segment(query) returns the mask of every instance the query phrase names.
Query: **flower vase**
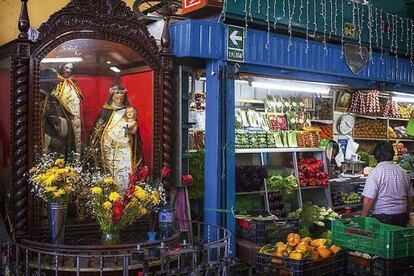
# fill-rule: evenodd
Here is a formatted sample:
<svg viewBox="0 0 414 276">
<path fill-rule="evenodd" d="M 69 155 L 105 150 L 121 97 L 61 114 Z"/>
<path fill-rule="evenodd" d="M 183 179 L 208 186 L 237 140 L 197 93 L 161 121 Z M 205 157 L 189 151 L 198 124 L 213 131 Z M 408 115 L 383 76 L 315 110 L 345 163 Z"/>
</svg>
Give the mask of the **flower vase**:
<svg viewBox="0 0 414 276">
<path fill-rule="evenodd" d="M 102 232 L 102 234 L 101 241 L 102 245 L 113 245 L 120 244 L 121 240 L 120 235 L 120 233 L 115 231 L 113 232 Z"/>
<path fill-rule="evenodd" d="M 59 203 L 49 203 L 48 206 L 48 211 L 49 225 L 51 237 L 51 242 L 54 244 L 64 244 L 65 240 L 65 230 L 67 215 L 67 204 Z"/>
</svg>

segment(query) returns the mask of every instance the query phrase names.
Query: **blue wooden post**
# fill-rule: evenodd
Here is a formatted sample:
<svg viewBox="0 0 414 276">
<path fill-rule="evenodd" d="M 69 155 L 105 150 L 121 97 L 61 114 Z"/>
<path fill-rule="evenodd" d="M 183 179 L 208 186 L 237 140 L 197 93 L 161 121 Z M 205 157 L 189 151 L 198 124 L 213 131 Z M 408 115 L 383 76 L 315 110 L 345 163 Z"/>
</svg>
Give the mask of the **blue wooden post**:
<svg viewBox="0 0 414 276">
<path fill-rule="evenodd" d="M 235 256 L 235 241 L 236 243 L 235 234 L 235 219 L 233 210 L 235 206 L 235 193 L 236 189 L 235 182 L 235 93 L 233 71 L 233 66 L 227 65 L 226 71 L 227 73 L 225 77 L 226 90 L 225 97 L 225 126 L 226 124 L 225 137 L 226 144 L 225 151 L 226 158 L 225 173 L 226 179 L 225 183 L 226 187 L 226 209 L 233 212 L 226 212 L 226 228 L 232 232 L 232 236 L 231 241 L 232 247 L 231 247 L 233 255 Z"/>
<path fill-rule="evenodd" d="M 219 61 L 212 61 L 208 63 L 206 70 L 206 120 L 205 143 L 205 172 L 204 195 L 204 222 L 215 225 L 220 225 L 221 223 L 219 210 L 221 206 L 221 176 L 222 156 L 221 152 L 222 146 L 222 128 L 220 127 L 222 122 L 221 113 L 221 94 L 222 86 L 220 78 L 220 71 L 223 67 L 223 63 Z"/>
<path fill-rule="evenodd" d="M 227 74 L 227 64 L 222 61 L 210 61 L 207 66 L 206 72 L 207 88 L 206 111 L 205 165 L 204 212 L 204 219 L 206 223 L 218 225 L 225 227 L 233 233 L 232 242 L 232 252 L 235 253 L 235 241 L 234 237 L 235 231 L 235 219 L 232 211 L 234 206 L 235 188 L 234 136 L 234 79 Z M 210 238 L 215 236 L 210 234 Z"/>
</svg>

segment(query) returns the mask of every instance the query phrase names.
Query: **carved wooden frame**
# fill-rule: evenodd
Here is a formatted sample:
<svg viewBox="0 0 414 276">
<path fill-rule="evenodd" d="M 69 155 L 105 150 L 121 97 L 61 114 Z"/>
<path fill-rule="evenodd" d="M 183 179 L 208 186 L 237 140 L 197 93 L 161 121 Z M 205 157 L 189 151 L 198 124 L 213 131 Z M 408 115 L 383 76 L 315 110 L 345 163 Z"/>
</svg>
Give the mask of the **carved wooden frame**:
<svg viewBox="0 0 414 276">
<path fill-rule="evenodd" d="M 153 157 L 152 172 L 159 172 L 163 166 L 171 167 L 172 137 L 172 92 L 171 87 L 172 65 L 172 57 L 169 52 L 168 17 L 165 17 L 161 51 L 148 31 L 146 26 L 130 9 L 123 0 L 73 0 L 66 6 L 54 14 L 44 23 L 39 27 L 39 36 L 36 42 L 28 41 L 28 32 L 30 25 L 27 10 L 27 0 L 22 0 L 22 8 L 19 23 L 20 34 L 17 43 L 17 50 L 13 60 L 12 75 L 13 79 L 12 104 L 12 177 L 13 184 L 11 207 L 12 232 L 18 237 L 30 235 L 32 228 L 32 202 L 26 173 L 32 164 L 35 154 L 40 150 L 40 110 L 39 106 L 40 96 L 39 66 L 40 62 L 49 52 L 62 43 L 72 39 L 89 38 L 107 40 L 125 45 L 136 51 L 143 58 L 154 73 L 154 106 Z"/>
</svg>

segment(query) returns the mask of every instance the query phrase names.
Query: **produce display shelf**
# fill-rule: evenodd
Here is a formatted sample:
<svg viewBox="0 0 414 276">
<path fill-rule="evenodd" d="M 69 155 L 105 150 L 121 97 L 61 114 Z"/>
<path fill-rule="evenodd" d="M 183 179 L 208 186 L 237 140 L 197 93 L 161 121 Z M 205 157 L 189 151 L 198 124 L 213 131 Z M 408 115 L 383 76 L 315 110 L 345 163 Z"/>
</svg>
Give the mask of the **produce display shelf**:
<svg viewBox="0 0 414 276">
<path fill-rule="evenodd" d="M 333 124 L 333 120 L 320 120 L 314 119 L 310 121 L 316 123 L 329 124 Z"/>
<path fill-rule="evenodd" d="M 389 118 L 389 120 L 396 121 L 409 121 L 409 119 L 399 118 Z"/>
<path fill-rule="evenodd" d="M 262 190 L 264 191 L 259 191 L 243 192 L 237 192 L 234 194 L 238 195 L 242 195 L 257 194 L 262 194 L 266 192 L 267 191 Z"/>
<path fill-rule="evenodd" d="M 362 205 L 362 203 L 358 203 L 356 204 L 342 205 L 338 206 L 334 206 L 333 208 L 334 210 L 348 208 L 354 208 L 361 207 Z"/>
<path fill-rule="evenodd" d="M 368 138 L 358 137 L 354 137 L 355 140 L 368 141 L 392 141 L 409 142 L 414 142 L 414 139 L 406 139 L 400 138 L 402 139 L 394 138 Z"/>
<path fill-rule="evenodd" d="M 358 140 L 373 141 L 387 141 L 390 139 L 384 138 L 370 138 L 358 137 L 354 137 L 354 140 Z"/>
<path fill-rule="evenodd" d="M 361 180 L 353 181 L 342 181 L 344 182 L 338 181 L 330 181 L 330 184 L 333 185 L 339 185 L 346 184 L 350 185 L 365 184 L 365 179 Z"/>
<path fill-rule="evenodd" d="M 235 153 L 277 153 L 284 152 L 288 153 L 299 152 L 322 152 L 326 149 L 322 148 L 257 148 L 255 149 L 237 149 L 236 148 Z"/>
<path fill-rule="evenodd" d="M 317 186 L 310 186 L 300 187 L 301 190 L 314 189 L 320 189 L 329 187 L 327 186 L 323 186 L 319 185 Z"/>
<path fill-rule="evenodd" d="M 389 139 L 387 140 L 392 141 L 407 142 L 414 142 L 414 139 L 410 139 L 400 138 L 402 139 L 394 138 L 396 139 L 392 138 L 394 139 Z"/>
<path fill-rule="evenodd" d="M 358 114 L 350 113 L 359 118 L 375 119 L 382 120 L 387 120 L 390 118 L 385 117 L 370 115 L 366 115 Z"/>
</svg>

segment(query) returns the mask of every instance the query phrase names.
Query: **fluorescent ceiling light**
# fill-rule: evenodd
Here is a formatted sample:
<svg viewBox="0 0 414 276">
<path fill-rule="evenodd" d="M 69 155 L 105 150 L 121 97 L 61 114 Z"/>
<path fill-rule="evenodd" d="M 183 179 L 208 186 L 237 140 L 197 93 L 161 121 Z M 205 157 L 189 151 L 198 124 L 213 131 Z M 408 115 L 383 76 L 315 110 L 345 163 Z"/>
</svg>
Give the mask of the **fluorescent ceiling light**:
<svg viewBox="0 0 414 276">
<path fill-rule="evenodd" d="M 111 70 L 116 73 L 120 73 L 122 71 L 117 67 L 113 66 L 109 68 Z"/>
<path fill-rule="evenodd" d="M 261 82 L 255 81 L 253 82 L 252 83 L 252 87 L 270 89 L 282 91 L 289 91 L 298 92 L 311 93 L 324 94 L 328 94 L 330 90 L 330 88 L 326 86 L 322 86 L 308 85 L 303 84 L 295 83 L 277 82 L 271 83 L 273 82 Z"/>
<path fill-rule="evenodd" d="M 394 95 L 396 95 L 405 97 L 409 96 L 407 97 L 414 97 L 414 94 L 399 92 L 390 92 Z"/>
<path fill-rule="evenodd" d="M 63 57 L 61 58 L 45 58 L 40 62 L 43 63 L 69 63 L 82 62 L 83 60 L 83 58 L 79 57 Z"/>
<path fill-rule="evenodd" d="M 414 103 L 414 97 L 392 97 L 392 100 L 396 102 L 410 103 Z"/>
</svg>

